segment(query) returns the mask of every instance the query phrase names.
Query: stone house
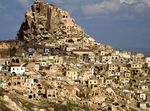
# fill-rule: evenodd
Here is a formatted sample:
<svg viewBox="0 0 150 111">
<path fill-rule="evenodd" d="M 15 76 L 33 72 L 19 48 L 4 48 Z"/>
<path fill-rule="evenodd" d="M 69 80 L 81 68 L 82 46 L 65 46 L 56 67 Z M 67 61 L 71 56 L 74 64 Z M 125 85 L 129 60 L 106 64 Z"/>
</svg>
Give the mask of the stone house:
<svg viewBox="0 0 150 111">
<path fill-rule="evenodd" d="M 58 97 L 58 93 L 57 89 L 46 89 L 46 97 L 49 99 L 57 98 Z"/>
<path fill-rule="evenodd" d="M 2 71 L 3 67 L 3 65 L 0 65 L 0 73 Z"/>
<path fill-rule="evenodd" d="M 106 79 L 105 81 L 105 85 L 110 85 L 112 83 L 112 79 Z"/>
<path fill-rule="evenodd" d="M 71 51 L 76 50 L 76 47 L 70 46 L 69 45 L 66 49 L 66 51 L 70 52 Z"/>
<path fill-rule="evenodd" d="M 120 72 L 127 72 L 128 71 L 128 67 L 124 66 L 120 66 Z"/>
<path fill-rule="evenodd" d="M 43 55 L 46 56 L 47 56 L 51 55 L 51 51 L 50 53 L 51 47 L 46 47 L 46 45 L 43 49 Z"/>
<path fill-rule="evenodd" d="M 146 58 L 146 62 L 148 65 L 149 68 L 150 66 L 150 57 L 146 57 L 145 60 Z"/>
<path fill-rule="evenodd" d="M 64 58 L 65 57 L 61 56 L 55 55 L 57 56 L 49 56 L 49 60 L 52 61 L 49 63 L 59 64 L 57 65 L 61 64 L 59 65 L 63 64 L 64 60 Z"/>
<path fill-rule="evenodd" d="M 16 88 L 20 88 L 24 89 L 29 88 L 31 89 L 34 85 L 35 83 L 34 79 L 26 76 L 22 76 L 18 75 L 17 76 L 13 76 L 11 79 L 11 80 L 8 81 L 8 85 L 13 87 Z"/>
<path fill-rule="evenodd" d="M 32 85 L 33 86 L 26 89 L 29 89 L 27 95 L 28 98 L 30 99 L 34 99 L 39 100 L 41 98 L 46 97 L 46 91 L 44 87 L 42 87 L 44 86 L 39 83 L 36 83 Z"/>
<path fill-rule="evenodd" d="M 25 79 L 25 77 L 23 77 L 16 75 L 18 76 L 14 76 L 8 80 L 7 79 L 7 83 L 8 87 L 12 88 L 16 88 L 16 89 L 20 87 L 21 87 L 21 83 L 23 83 Z"/>
<path fill-rule="evenodd" d="M 21 84 L 22 89 L 23 88 L 31 88 L 32 86 L 32 84 L 31 83 L 23 82 Z"/>
<path fill-rule="evenodd" d="M 79 55 L 79 57 L 82 63 L 83 62 L 91 62 L 89 61 L 94 62 L 95 60 L 95 53 L 94 55 L 93 51 L 89 50 L 73 50 L 73 54 Z"/>
<path fill-rule="evenodd" d="M 102 86 L 104 85 L 104 77 L 99 76 L 101 75 L 96 75 L 96 77 L 98 80 L 99 85 Z"/>
<path fill-rule="evenodd" d="M 0 58 L 0 63 L 1 67 L 3 65 L 9 65 L 10 61 L 9 58 Z"/>
<path fill-rule="evenodd" d="M 75 69 L 69 69 L 71 70 L 67 70 L 66 73 L 66 77 L 68 77 L 73 80 L 79 80 L 79 70 Z"/>
<path fill-rule="evenodd" d="M 25 70 L 26 68 L 22 66 L 11 66 L 10 71 L 10 73 L 15 74 L 24 74 L 25 72 Z"/>
<path fill-rule="evenodd" d="M 35 89 L 36 88 L 31 88 L 33 89 L 26 89 L 25 93 L 23 95 L 29 99 L 35 100 L 39 100 L 40 98 L 38 95 L 38 94 Z"/>
<path fill-rule="evenodd" d="M 126 78 L 122 77 L 120 78 L 120 82 L 124 84 L 128 84 L 130 80 L 130 78 L 128 78 L 124 77 Z"/>
<path fill-rule="evenodd" d="M 131 75 L 134 76 L 140 75 L 142 72 L 142 70 L 140 69 L 131 69 Z"/>
<path fill-rule="evenodd" d="M 29 62 L 26 66 L 26 71 L 36 71 L 34 70 L 38 71 L 40 69 L 40 65 L 39 62 Z"/>
<path fill-rule="evenodd" d="M 104 56 L 108 53 L 107 52 L 103 50 L 103 51 L 100 52 L 101 57 L 102 56 Z"/>
<path fill-rule="evenodd" d="M 131 61 L 129 60 L 131 59 L 127 58 L 120 57 L 120 63 L 125 65 L 129 63 Z"/>
<path fill-rule="evenodd" d="M 121 72 L 117 71 L 108 71 L 108 75 L 110 76 L 117 77 L 118 75 L 118 78 L 121 74 Z"/>
<path fill-rule="evenodd" d="M 25 48 L 24 59 L 26 59 L 32 61 L 34 58 L 36 54 L 36 52 L 35 48 L 31 46 L 32 47 L 27 47 Z"/>
<path fill-rule="evenodd" d="M 139 63 L 144 62 L 144 54 L 140 53 L 139 53 L 132 55 L 131 59 L 133 63 Z"/>
<path fill-rule="evenodd" d="M 119 54 L 120 57 L 130 59 L 131 57 L 131 53 L 126 51 L 120 51 Z"/>
<path fill-rule="evenodd" d="M 56 64 L 52 64 L 54 65 L 50 65 L 49 73 L 50 71 L 51 75 L 53 73 L 54 74 L 58 73 L 62 73 L 62 67 Z"/>
<path fill-rule="evenodd" d="M 102 56 L 102 58 L 101 62 L 104 63 L 112 64 L 111 57 L 112 56 Z"/>
<path fill-rule="evenodd" d="M 149 87 L 146 85 L 142 85 L 141 88 L 142 91 L 149 91 Z"/>
<path fill-rule="evenodd" d="M 70 64 L 76 65 L 78 62 L 78 56 L 74 54 L 75 55 L 71 54 L 70 56 L 66 56 L 65 55 L 63 64 L 69 64 L 72 65 Z"/>
<path fill-rule="evenodd" d="M 124 73 L 124 77 L 130 78 L 131 77 L 131 73 L 129 71 Z"/>
<path fill-rule="evenodd" d="M 86 71 L 83 71 L 82 74 L 79 75 L 79 79 L 82 83 L 83 84 L 87 84 L 85 82 L 89 80 L 90 78 L 90 73 L 87 69 Z"/>
<path fill-rule="evenodd" d="M 41 67 L 47 67 L 48 65 L 47 61 L 45 60 L 41 60 L 39 63 Z"/>
<path fill-rule="evenodd" d="M 7 87 L 7 83 L 2 81 L 0 81 L 0 88 L 2 88 L 6 89 Z"/>
<path fill-rule="evenodd" d="M 111 61 L 114 61 L 112 62 L 116 61 L 120 61 L 120 56 L 116 55 L 111 55 Z"/>
<path fill-rule="evenodd" d="M 143 68 L 142 70 L 142 74 L 145 76 L 147 76 L 149 74 L 149 70 L 147 68 Z"/>
<path fill-rule="evenodd" d="M 10 54 L 8 50 L 9 49 L 0 49 L 0 59 L 2 59 L 7 58 Z"/>
<path fill-rule="evenodd" d="M 64 93 L 61 93 L 61 96 L 66 97 L 67 94 L 67 97 L 71 100 L 76 101 L 81 99 L 77 97 L 77 95 L 80 91 L 80 88 L 76 87 L 78 86 L 72 85 L 65 85 L 63 91 L 62 92 Z"/>
<path fill-rule="evenodd" d="M 56 75 L 56 80 L 59 81 L 65 81 L 69 82 L 70 79 L 67 79 L 69 78 L 62 75 L 58 75 L 57 77 Z M 51 77 L 50 76 L 50 78 L 51 78 Z"/>
<path fill-rule="evenodd" d="M 138 53 L 136 54 L 137 58 L 142 59 L 145 57 L 143 53 Z"/>
<path fill-rule="evenodd" d="M 143 65 L 144 64 L 137 63 L 133 63 L 135 64 L 131 64 L 131 68 L 136 69 L 142 69 Z"/>
<path fill-rule="evenodd" d="M 146 94 L 144 93 L 140 93 L 139 97 L 140 95 L 140 100 L 141 98 L 143 102 L 144 101 L 146 100 Z"/>
<path fill-rule="evenodd" d="M 33 88 L 35 88 L 34 92 L 37 94 L 38 94 L 39 98 L 44 97 L 45 97 L 46 92 L 45 87 L 40 83 L 36 83 L 38 84 L 35 84 Z"/>
<path fill-rule="evenodd" d="M 93 106 L 93 103 L 91 101 L 87 100 L 82 100 L 80 104 L 82 105 L 89 106 L 89 107 Z"/>
<path fill-rule="evenodd" d="M 88 87 L 92 88 L 97 87 L 98 87 L 98 83 L 99 83 L 98 79 L 94 78 L 92 78 L 88 80 Z"/>
<path fill-rule="evenodd" d="M 109 66 L 108 70 L 111 71 L 117 71 L 119 68 L 117 64 L 109 64 Z"/>
<path fill-rule="evenodd" d="M 25 73 L 26 69 L 25 64 L 20 62 L 20 59 L 18 58 L 12 58 L 10 66 L 10 73 L 15 74 L 21 74 Z"/>
<path fill-rule="evenodd" d="M 40 64 L 39 63 L 35 63 L 34 69 L 37 71 L 41 70 L 40 69 Z"/>
<path fill-rule="evenodd" d="M 149 111 L 150 109 L 150 102 L 141 102 L 139 105 L 140 108 L 144 110 Z"/>
</svg>

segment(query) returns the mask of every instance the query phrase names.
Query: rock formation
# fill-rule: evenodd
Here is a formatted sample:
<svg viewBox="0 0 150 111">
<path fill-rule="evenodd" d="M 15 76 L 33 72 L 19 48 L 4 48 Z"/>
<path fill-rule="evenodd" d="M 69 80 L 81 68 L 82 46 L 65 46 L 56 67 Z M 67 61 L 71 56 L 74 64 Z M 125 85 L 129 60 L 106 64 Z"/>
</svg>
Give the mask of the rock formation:
<svg viewBox="0 0 150 111">
<path fill-rule="evenodd" d="M 57 41 L 59 44 L 59 40 L 63 45 L 62 41 L 67 42 L 73 42 L 78 44 L 82 42 L 90 44 L 88 43 L 94 44 L 96 43 L 94 39 L 85 34 L 84 32 L 79 25 L 77 25 L 73 19 L 74 18 L 71 18 L 68 12 L 55 6 L 51 4 L 46 3 L 40 0 L 36 0 L 29 10 L 28 9 L 25 15 L 25 19 L 21 26 L 20 30 L 19 30 L 17 35 L 17 39 L 23 41 L 28 41 L 35 40 L 40 42 L 44 40 L 48 40 L 50 42 L 48 43 L 53 43 Z"/>
</svg>

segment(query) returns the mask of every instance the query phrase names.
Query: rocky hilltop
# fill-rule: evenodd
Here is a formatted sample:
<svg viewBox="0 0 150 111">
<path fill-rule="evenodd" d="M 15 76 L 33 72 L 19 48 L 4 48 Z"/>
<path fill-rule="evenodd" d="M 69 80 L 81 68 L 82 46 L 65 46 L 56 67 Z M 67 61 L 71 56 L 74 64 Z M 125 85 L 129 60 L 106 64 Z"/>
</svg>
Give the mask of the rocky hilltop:
<svg viewBox="0 0 150 111">
<path fill-rule="evenodd" d="M 53 43 L 63 44 L 64 43 L 74 43 L 81 46 L 83 44 L 81 43 L 90 44 L 95 44 L 95 40 L 84 33 L 84 32 L 79 25 L 76 24 L 73 18 L 71 18 L 68 12 L 63 10 L 64 9 L 59 8 L 52 4 L 45 3 L 45 2 L 40 0 L 36 0 L 29 10 L 28 9 L 25 15 L 25 19 L 21 26 L 20 30 L 19 30 L 17 35 L 17 39 L 23 41 L 30 41 L 32 40 L 40 42 L 45 41 L 47 40 L 50 44 Z"/>
</svg>

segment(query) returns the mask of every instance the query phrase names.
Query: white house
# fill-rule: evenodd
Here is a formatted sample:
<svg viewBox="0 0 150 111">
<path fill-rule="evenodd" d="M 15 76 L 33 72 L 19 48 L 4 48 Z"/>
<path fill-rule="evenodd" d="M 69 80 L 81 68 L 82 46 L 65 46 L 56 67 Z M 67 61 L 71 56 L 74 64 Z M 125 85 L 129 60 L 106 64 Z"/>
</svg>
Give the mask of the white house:
<svg viewBox="0 0 150 111">
<path fill-rule="evenodd" d="M 0 71 L 2 71 L 3 66 L 0 65 Z"/>
<path fill-rule="evenodd" d="M 2 88 L 6 88 L 7 84 L 3 82 L 0 82 L 0 87 Z"/>
<path fill-rule="evenodd" d="M 122 74 L 119 72 L 113 72 L 112 70 L 111 76 L 120 76 Z"/>
<path fill-rule="evenodd" d="M 141 99 L 146 100 L 146 94 L 142 93 L 141 92 L 140 97 Z"/>
<path fill-rule="evenodd" d="M 78 70 L 74 69 L 66 71 L 66 76 L 71 79 L 74 80 L 78 80 L 79 78 L 79 74 Z"/>
<path fill-rule="evenodd" d="M 5 59 L 0 59 L 0 70 L 1 72 L 4 64 L 5 66 L 6 61 L 9 62 Z M 7 63 L 7 65 L 8 65 L 8 64 Z"/>
<path fill-rule="evenodd" d="M 44 61 L 40 61 L 40 66 L 45 67 L 47 66 L 47 62 L 43 60 Z"/>
<path fill-rule="evenodd" d="M 149 68 L 150 66 L 150 57 L 146 57 L 146 62 L 148 65 Z"/>
<path fill-rule="evenodd" d="M 40 64 L 39 63 L 35 63 L 35 70 L 38 71 L 40 70 Z"/>
<path fill-rule="evenodd" d="M 19 66 L 12 66 L 10 70 L 11 73 L 19 74 L 23 74 L 25 71 L 25 67 Z"/>
<path fill-rule="evenodd" d="M 98 80 L 95 78 L 93 78 L 89 80 L 88 83 L 89 86 L 93 85 L 97 86 L 98 84 Z"/>
</svg>

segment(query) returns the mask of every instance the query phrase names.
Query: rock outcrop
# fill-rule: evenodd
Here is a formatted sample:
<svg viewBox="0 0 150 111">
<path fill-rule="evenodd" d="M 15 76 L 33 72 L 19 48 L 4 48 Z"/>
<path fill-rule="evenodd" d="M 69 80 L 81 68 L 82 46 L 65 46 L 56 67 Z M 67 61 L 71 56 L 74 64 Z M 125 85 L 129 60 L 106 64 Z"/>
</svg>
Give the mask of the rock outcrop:
<svg viewBox="0 0 150 111">
<path fill-rule="evenodd" d="M 17 39 L 23 41 L 28 41 L 35 40 L 40 42 L 46 40 L 48 40 L 49 43 L 53 43 L 57 41 L 57 43 L 63 44 L 64 42 L 77 43 L 77 45 L 81 44 L 81 42 L 83 43 L 94 44 L 96 43 L 94 39 L 84 33 L 84 32 L 79 25 L 76 24 L 73 18 L 71 18 L 68 12 L 63 10 L 59 8 L 54 5 L 43 2 L 45 1 L 36 0 L 29 10 L 28 9 L 25 15 L 25 19 L 21 26 L 20 30 L 19 30 L 17 35 Z"/>
</svg>

